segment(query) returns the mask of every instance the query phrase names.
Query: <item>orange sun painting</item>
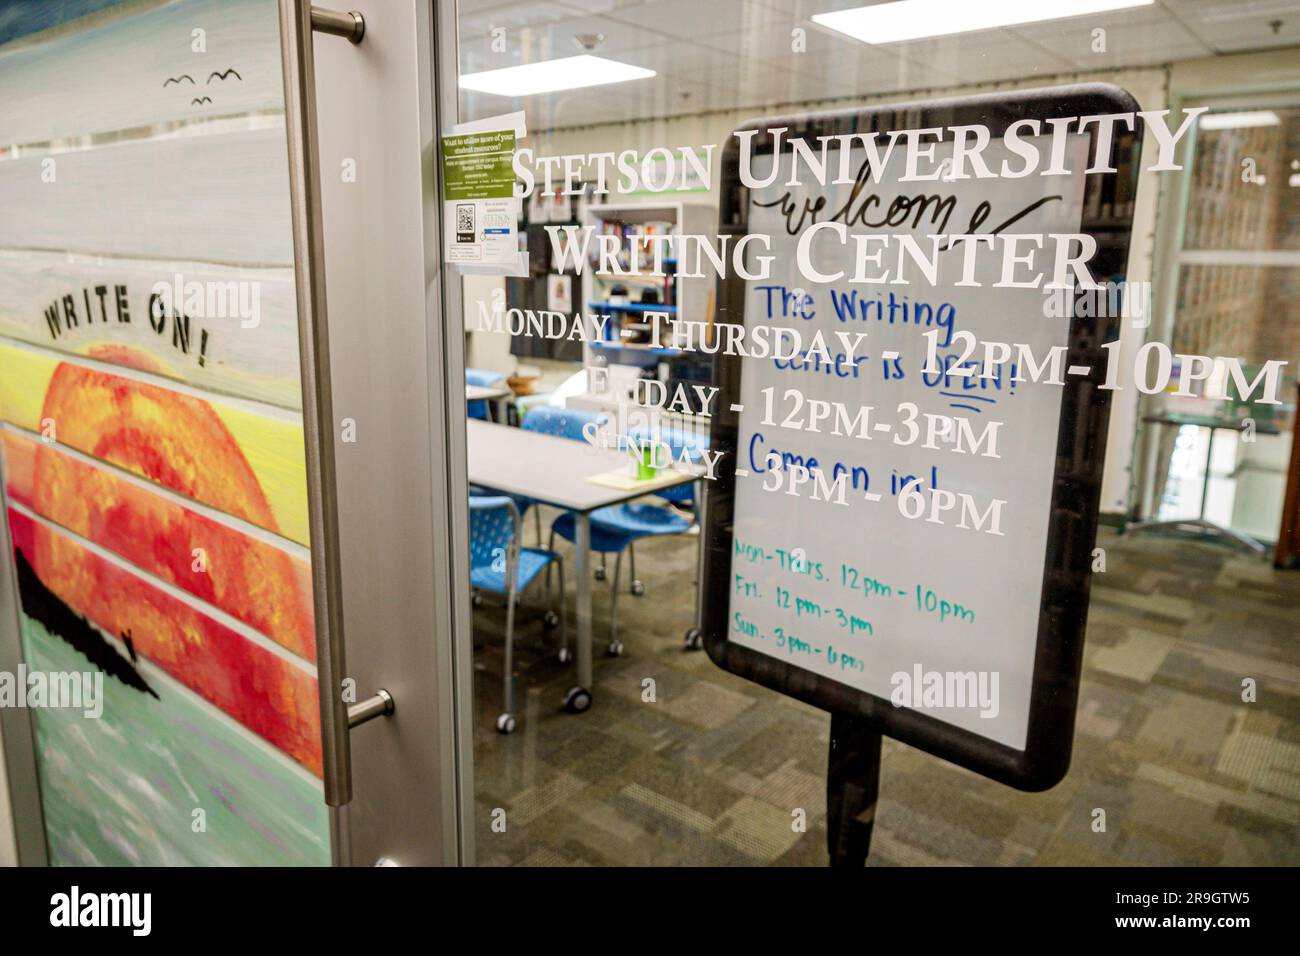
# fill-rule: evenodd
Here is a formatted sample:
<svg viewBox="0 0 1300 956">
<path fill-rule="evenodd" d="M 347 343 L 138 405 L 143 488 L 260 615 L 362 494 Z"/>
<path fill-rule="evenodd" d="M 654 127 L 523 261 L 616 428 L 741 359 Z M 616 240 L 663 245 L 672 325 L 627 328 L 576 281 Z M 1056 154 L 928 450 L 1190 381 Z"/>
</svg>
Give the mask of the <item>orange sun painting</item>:
<svg viewBox="0 0 1300 956">
<path fill-rule="evenodd" d="M 56 428 L 57 445 L 6 437 L 6 454 L 16 462 L 9 477 L 13 497 L 57 527 L 66 528 L 256 629 L 308 661 L 315 657 L 308 562 L 230 522 L 152 492 L 114 472 L 116 468 L 152 481 L 208 508 L 279 533 L 276 517 L 243 448 L 208 401 L 145 381 L 62 361 L 49 377 L 40 415 Z M 315 683 L 306 668 L 292 664 L 195 608 L 179 605 L 145 578 L 127 572 L 53 528 L 35 525 L 21 537 L 35 574 L 61 600 L 111 635 L 130 634 L 142 654 L 316 771 L 319 765 Z M 113 362 L 150 372 L 145 358 L 122 355 L 118 349 Z M 99 467 L 59 448 L 71 447 L 115 468 Z"/>
</svg>

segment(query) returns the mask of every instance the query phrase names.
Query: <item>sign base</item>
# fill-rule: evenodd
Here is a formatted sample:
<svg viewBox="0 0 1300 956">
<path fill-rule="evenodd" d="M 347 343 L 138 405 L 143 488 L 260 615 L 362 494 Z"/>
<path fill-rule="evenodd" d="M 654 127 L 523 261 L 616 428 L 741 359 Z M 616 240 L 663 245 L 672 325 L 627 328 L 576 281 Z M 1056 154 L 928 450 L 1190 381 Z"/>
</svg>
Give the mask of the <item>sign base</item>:
<svg viewBox="0 0 1300 956">
<path fill-rule="evenodd" d="M 857 717 L 832 712 L 831 722 L 827 782 L 827 814 L 829 863 L 832 868 L 862 868 L 868 856 L 877 803 L 883 735 L 870 722 Z"/>
</svg>

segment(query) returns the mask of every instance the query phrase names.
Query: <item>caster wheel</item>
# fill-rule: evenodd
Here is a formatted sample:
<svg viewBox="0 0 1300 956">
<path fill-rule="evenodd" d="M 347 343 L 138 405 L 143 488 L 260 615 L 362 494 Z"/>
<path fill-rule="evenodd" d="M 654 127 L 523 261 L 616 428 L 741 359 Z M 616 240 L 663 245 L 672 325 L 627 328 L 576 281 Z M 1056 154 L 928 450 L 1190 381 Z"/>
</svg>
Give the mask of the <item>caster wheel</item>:
<svg viewBox="0 0 1300 956">
<path fill-rule="evenodd" d="M 550 631 L 557 627 L 560 623 L 558 614 L 552 610 L 548 610 L 543 617 L 543 625 L 545 630 Z"/>
<path fill-rule="evenodd" d="M 645 591 L 643 583 L 638 580 L 634 580 L 631 584 L 631 594 L 638 597 L 644 595 Z"/>
<path fill-rule="evenodd" d="M 500 715 L 496 720 L 496 728 L 501 734 L 506 735 L 511 734 L 515 731 L 517 724 L 514 715 L 506 713 Z"/>
<path fill-rule="evenodd" d="M 702 636 L 698 628 L 692 627 L 686 633 L 684 640 L 684 645 L 686 650 L 699 650 L 703 647 Z"/>
<path fill-rule="evenodd" d="M 574 713 L 581 713 L 586 711 L 590 708 L 592 701 L 590 693 L 582 687 L 575 686 L 569 689 L 564 698 L 564 708 L 568 711 Z"/>
<path fill-rule="evenodd" d="M 476 592 L 472 594 L 472 606 L 476 608 L 481 607 L 482 603 L 482 595 Z"/>
<path fill-rule="evenodd" d="M 595 581 L 604 581 L 606 578 L 606 570 L 602 567 L 597 567 L 594 572 Z"/>
<path fill-rule="evenodd" d="M 565 664 L 569 662 L 572 658 L 572 654 L 568 648 L 564 647 L 559 650 L 557 656 L 560 663 Z"/>
<path fill-rule="evenodd" d="M 623 642 L 616 640 L 610 642 L 607 648 L 607 655 L 611 657 L 617 657 L 621 656 L 624 650 Z"/>
</svg>

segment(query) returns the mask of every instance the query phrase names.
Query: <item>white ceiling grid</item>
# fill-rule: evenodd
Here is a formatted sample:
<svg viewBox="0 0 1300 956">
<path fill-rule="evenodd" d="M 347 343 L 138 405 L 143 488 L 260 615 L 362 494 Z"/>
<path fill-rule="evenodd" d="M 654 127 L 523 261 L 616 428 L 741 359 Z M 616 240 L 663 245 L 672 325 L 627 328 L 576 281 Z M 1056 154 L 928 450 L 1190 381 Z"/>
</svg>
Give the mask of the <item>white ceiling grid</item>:
<svg viewBox="0 0 1300 956">
<path fill-rule="evenodd" d="M 559 128 L 633 119 L 957 86 L 1024 77 L 1154 65 L 1203 56 L 1300 44 L 1300 0 L 1157 0 L 1153 5 L 1063 20 L 878 46 L 866 44 L 812 24 L 812 14 L 865 5 L 863 0 L 460 0 L 460 73 L 469 73 L 585 53 L 575 36 L 603 34 L 595 54 L 657 71 L 651 79 L 513 99 L 482 93 L 462 93 L 466 119 L 526 108 L 534 128 Z M 805 29 L 806 53 L 791 52 L 793 29 Z M 505 28 L 505 52 L 493 52 L 491 30 Z M 1093 30 L 1105 28 L 1105 52 L 1093 52 Z"/>
</svg>

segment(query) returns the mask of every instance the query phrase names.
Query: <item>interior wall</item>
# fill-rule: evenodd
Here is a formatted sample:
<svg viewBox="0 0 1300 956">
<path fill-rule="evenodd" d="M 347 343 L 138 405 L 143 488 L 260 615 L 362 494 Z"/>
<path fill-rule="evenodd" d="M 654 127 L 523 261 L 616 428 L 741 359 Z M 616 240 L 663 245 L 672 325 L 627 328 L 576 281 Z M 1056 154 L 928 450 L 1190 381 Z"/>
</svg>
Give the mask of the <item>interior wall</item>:
<svg viewBox="0 0 1300 956">
<path fill-rule="evenodd" d="M 1177 61 L 1169 67 L 1171 97 L 1178 98 L 1257 92 L 1293 88 L 1300 84 L 1300 48 L 1291 47 L 1273 50 L 1229 56 L 1209 57 Z"/>
<path fill-rule="evenodd" d="M 510 336 L 469 331 L 467 335 L 467 367 L 499 372 L 506 374 L 513 372 L 517 364 L 517 359 L 510 351 Z M 499 291 L 504 297 L 505 283 L 501 277 L 481 275 L 468 275 L 463 278 L 463 291 L 467 329 L 472 329 L 481 303 L 490 310 L 493 302 L 493 295 Z"/>
</svg>

